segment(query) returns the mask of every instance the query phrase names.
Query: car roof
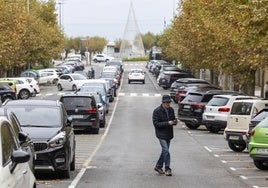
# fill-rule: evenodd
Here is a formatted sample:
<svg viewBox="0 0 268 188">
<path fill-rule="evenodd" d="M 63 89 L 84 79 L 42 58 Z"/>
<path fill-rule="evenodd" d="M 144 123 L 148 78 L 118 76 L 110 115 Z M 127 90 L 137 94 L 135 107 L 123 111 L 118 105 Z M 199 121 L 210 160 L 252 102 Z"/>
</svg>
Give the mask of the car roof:
<svg viewBox="0 0 268 188">
<path fill-rule="evenodd" d="M 61 98 L 64 97 L 72 97 L 76 96 L 87 97 L 93 97 L 91 93 L 87 92 L 75 92 L 73 93 L 66 93 L 62 94 Z"/>
<path fill-rule="evenodd" d="M 185 72 L 171 71 L 163 71 L 163 74 L 190 74 Z"/>
<path fill-rule="evenodd" d="M 3 108 L 5 106 L 59 106 L 59 102 L 58 100 L 54 101 L 56 100 L 43 100 L 39 99 L 35 100 L 31 99 L 26 99 L 28 100 L 8 100 L 3 104 Z"/>
</svg>

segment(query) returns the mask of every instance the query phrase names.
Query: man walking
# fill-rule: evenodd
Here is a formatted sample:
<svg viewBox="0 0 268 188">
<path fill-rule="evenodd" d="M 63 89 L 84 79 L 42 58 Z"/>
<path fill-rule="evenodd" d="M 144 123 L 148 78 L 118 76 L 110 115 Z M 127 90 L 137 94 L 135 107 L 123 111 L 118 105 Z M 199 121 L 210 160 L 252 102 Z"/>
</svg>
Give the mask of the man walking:
<svg viewBox="0 0 268 188">
<path fill-rule="evenodd" d="M 152 120 L 153 120 L 153 124 L 155 128 L 155 132 L 156 136 L 159 140 L 162 150 L 161 154 L 158 160 L 154 169 L 154 170 L 160 174 L 164 174 L 167 176 L 172 176 L 172 172 L 170 166 L 170 155 L 169 150 L 170 142 L 173 137 L 173 126 L 177 124 L 177 121 L 175 117 L 174 110 L 170 105 L 171 99 L 169 95 L 163 95 L 162 98 L 162 104 L 153 111 Z M 161 169 L 165 166 L 165 172 Z"/>
</svg>

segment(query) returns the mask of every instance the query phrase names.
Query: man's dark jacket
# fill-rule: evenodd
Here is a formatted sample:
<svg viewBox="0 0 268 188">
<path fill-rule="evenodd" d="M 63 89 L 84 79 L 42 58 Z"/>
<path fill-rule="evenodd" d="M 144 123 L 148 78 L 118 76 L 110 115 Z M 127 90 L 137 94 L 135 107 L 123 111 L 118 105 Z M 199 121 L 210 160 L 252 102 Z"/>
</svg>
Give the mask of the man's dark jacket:
<svg viewBox="0 0 268 188">
<path fill-rule="evenodd" d="M 155 129 L 156 137 L 160 139 L 168 139 L 168 140 L 173 138 L 173 126 L 169 125 L 168 122 L 168 121 L 173 120 L 175 120 L 174 108 L 170 107 L 166 110 L 168 110 L 169 118 L 168 118 L 165 110 L 163 106 L 161 104 L 160 106 L 156 108 L 153 112 L 152 118 Z"/>
</svg>

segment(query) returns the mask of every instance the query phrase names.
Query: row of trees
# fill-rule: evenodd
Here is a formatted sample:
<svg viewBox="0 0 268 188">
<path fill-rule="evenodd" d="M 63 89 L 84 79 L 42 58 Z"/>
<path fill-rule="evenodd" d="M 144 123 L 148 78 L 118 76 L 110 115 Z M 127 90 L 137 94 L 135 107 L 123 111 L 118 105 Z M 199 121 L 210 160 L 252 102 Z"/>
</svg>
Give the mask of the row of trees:
<svg viewBox="0 0 268 188">
<path fill-rule="evenodd" d="M 58 57 L 59 53 L 64 48 L 64 36 L 57 23 L 57 16 L 55 13 L 55 2 L 51 0 L 44 2 L 36 0 L 31 0 L 29 5 L 25 0 L 0 0 L 0 67 L 1 65 L 0 76 L 16 75 L 22 70 L 28 67 L 32 67 L 36 63 L 42 64 L 46 67 L 53 57 Z"/>
<path fill-rule="evenodd" d="M 268 37 L 267 33 L 268 29 L 268 1 L 249 1 L 241 0 L 235 1 L 209 0 L 184 0 L 182 4 L 182 13 L 174 18 L 173 22 L 164 32 L 160 37 L 158 44 L 162 49 L 163 53 L 170 59 L 175 59 L 185 66 L 193 70 L 200 69 L 209 69 L 217 74 L 223 74 L 232 76 L 235 84 L 242 86 L 242 90 L 250 94 L 254 94 L 255 78 L 255 73 L 258 69 L 262 69 L 267 64 L 268 56 Z"/>
</svg>

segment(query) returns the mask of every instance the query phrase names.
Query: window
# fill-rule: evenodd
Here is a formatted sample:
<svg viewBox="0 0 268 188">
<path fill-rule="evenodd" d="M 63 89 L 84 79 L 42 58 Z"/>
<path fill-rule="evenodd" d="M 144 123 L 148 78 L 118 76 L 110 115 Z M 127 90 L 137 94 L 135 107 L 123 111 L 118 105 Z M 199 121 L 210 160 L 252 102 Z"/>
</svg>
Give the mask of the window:
<svg viewBox="0 0 268 188">
<path fill-rule="evenodd" d="M 1 132 L 2 138 L 1 136 L 2 152 L 2 165 L 4 166 L 10 161 L 12 153 L 14 150 L 18 150 L 17 144 L 14 136 L 10 128 L 10 127 L 6 121 L 1 127 Z"/>
</svg>

